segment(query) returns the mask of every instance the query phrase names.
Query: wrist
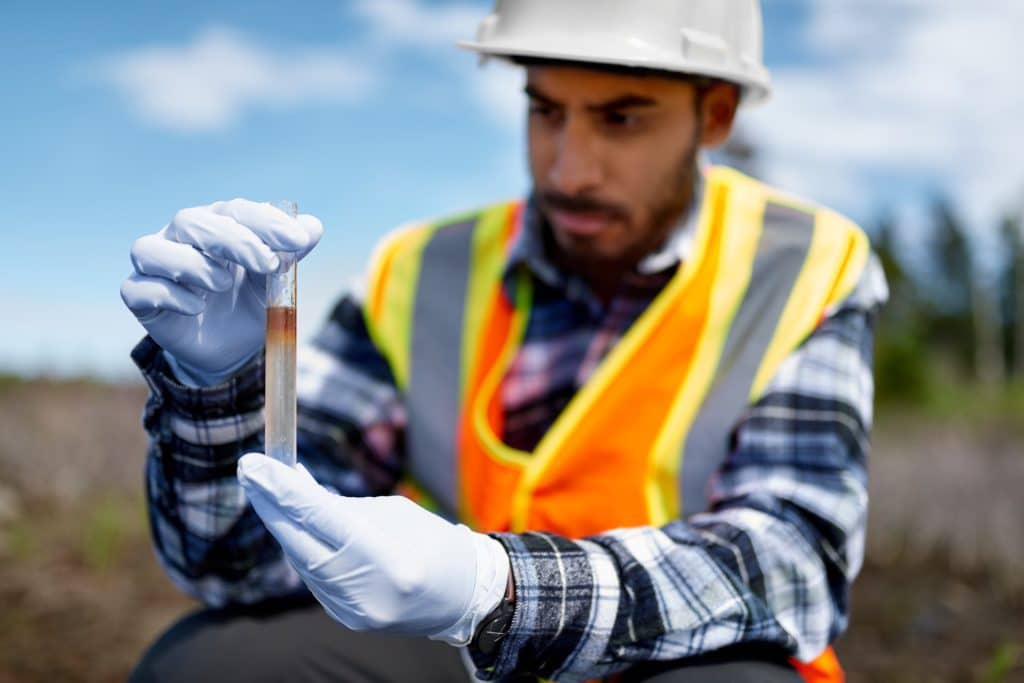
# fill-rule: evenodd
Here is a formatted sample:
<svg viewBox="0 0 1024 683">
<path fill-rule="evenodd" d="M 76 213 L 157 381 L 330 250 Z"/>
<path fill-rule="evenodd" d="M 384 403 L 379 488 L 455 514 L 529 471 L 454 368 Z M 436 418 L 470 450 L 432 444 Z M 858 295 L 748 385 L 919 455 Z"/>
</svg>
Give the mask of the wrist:
<svg viewBox="0 0 1024 683">
<path fill-rule="evenodd" d="M 515 585 L 514 576 L 510 569 L 504 596 L 498 604 L 480 623 L 469 645 L 479 655 L 479 659 L 485 662 L 493 662 L 499 647 L 510 629 L 515 609 Z"/>
<path fill-rule="evenodd" d="M 224 369 L 211 371 L 193 367 L 164 350 L 164 357 L 175 379 L 184 385 L 194 388 L 203 388 L 216 386 L 225 383 L 240 371 L 249 365 L 258 354 L 262 352 L 262 348 Z"/>
<path fill-rule="evenodd" d="M 466 533 L 471 535 L 476 558 L 475 585 L 467 607 L 459 619 L 451 626 L 443 631 L 430 636 L 431 639 L 440 640 L 459 647 L 468 645 L 478 631 L 481 624 L 504 600 L 511 575 L 510 561 L 503 545 L 498 541 L 484 534 L 470 531 L 467 527 L 462 527 Z"/>
</svg>

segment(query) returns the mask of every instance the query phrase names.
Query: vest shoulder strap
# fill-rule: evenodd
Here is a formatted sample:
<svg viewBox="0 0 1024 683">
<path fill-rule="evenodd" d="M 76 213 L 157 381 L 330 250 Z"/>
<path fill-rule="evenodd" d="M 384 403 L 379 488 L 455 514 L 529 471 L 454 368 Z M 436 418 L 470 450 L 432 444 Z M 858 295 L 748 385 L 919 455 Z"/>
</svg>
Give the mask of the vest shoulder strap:
<svg viewBox="0 0 1024 683">
<path fill-rule="evenodd" d="M 497 214 L 505 214 L 511 203 L 505 202 L 436 220 L 410 223 L 397 228 L 378 243 L 371 258 L 367 277 L 363 313 L 371 338 L 389 362 L 400 390 L 407 389 L 410 377 L 410 357 L 417 299 L 422 288 L 441 289 L 455 294 L 461 289 L 472 265 L 473 245 L 480 241 L 479 230 L 495 223 L 486 219 Z M 427 262 L 431 266 L 424 272 Z"/>
<path fill-rule="evenodd" d="M 836 309 L 853 291 L 864 272 L 870 256 L 870 244 L 866 233 L 852 221 L 839 213 L 750 178 L 731 169 L 715 169 L 725 175 L 735 202 L 756 202 L 763 207 L 763 231 L 761 239 L 776 240 L 784 249 L 786 241 L 803 229 L 805 235 L 800 240 L 810 240 L 802 266 L 779 318 L 775 333 L 756 375 L 750 397 L 751 402 L 758 398 L 785 358 L 809 336 L 823 319 Z"/>
</svg>

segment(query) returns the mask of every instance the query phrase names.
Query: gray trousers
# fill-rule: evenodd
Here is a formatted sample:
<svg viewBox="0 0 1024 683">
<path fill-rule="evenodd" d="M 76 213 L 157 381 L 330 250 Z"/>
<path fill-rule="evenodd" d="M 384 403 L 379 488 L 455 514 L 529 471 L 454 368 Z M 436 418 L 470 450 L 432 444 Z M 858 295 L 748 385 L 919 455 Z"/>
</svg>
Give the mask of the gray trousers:
<svg viewBox="0 0 1024 683">
<path fill-rule="evenodd" d="M 446 644 L 420 638 L 350 631 L 329 618 L 319 604 L 308 597 L 272 600 L 256 606 L 198 610 L 180 620 L 156 640 L 137 665 L 129 680 L 133 683 L 167 682 L 268 683 L 286 682 L 403 683 L 465 682 L 472 680 L 458 650 Z M 801 679 L 780 654 L 769 650 L 746 647 L 740 650 L 677 662 L 644 664 L 625 672 L 616 680 L 626 683 L 706 683 L 723 680 L 733 683 L 800 683 Z M 536 681 L 534 677 L 518 677 L 517 681 Z"/>
</svg>

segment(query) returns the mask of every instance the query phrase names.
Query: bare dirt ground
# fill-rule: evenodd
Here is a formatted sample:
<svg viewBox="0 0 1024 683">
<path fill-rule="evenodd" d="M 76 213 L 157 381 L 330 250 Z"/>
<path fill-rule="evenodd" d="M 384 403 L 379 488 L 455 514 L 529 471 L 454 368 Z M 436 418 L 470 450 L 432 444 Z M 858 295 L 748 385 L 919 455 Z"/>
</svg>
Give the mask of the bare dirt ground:
<svg viewBox="0 0 1024 683">
<path fill-rule="evenodd" d="M 138 422 L 145 389 L 80 383 L 0 383 L 0 681 L 123 681 L 146 644 L 195 603 L 180 595 L 163 576 L 152 553 L 141 494 L 144 438 Z M 850 681 L 906 682 L 955 681 L 986 683 L 1024 681 L 1024 471 L 1023 424 L 970 425 L 881 414 L 872 460 L 872 507 L 866 566 L 854 590 L 851 627 L 837 645 Z"/>
</svg>

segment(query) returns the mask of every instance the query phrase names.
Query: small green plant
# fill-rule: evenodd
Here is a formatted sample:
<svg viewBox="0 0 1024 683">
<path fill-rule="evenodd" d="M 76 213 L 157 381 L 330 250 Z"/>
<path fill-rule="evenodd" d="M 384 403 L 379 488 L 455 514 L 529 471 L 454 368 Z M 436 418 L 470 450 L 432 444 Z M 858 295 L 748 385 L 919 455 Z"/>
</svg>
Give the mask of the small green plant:
<svg viewBox="0 0 1024 683">
<path fill-rule="evenodd" d="M 981 683 L 1003 683 L 1011 672 L 1018 667 L 1024 667 L 1024 648 L 1020 643 L 1012 642 L 1006 642 L 999 646 L 988 663 L 981 679 Z"/>
<path fill-rule="evenodd" d="M 124 539 L 131 525 L 131 515 L 137 511 L 108 497 L 99 501 L 89 514 L 83 531 L 81 552 L 86 565 L 94 571 L 104 571 L 110 568 L 117 560 L 123 545 Z"/>
<path fill-rule="evenodd" d="M 26 383 L 25 379 L 17 375 L 6 373 L 0 373 L 0 395 L 21 387 Z"/>
<path fill-rule="evenodd" d="M 17 518 L 4 526 L 0 533 L 2 533 L 6 554 L 16 561 L 26 561 L 36 554 L 38 544 L 36 535 L 25 518 Z"/>
</svg>

